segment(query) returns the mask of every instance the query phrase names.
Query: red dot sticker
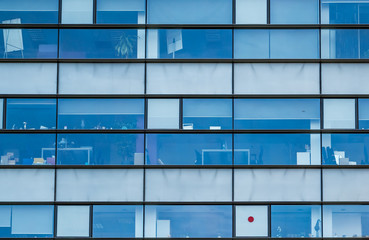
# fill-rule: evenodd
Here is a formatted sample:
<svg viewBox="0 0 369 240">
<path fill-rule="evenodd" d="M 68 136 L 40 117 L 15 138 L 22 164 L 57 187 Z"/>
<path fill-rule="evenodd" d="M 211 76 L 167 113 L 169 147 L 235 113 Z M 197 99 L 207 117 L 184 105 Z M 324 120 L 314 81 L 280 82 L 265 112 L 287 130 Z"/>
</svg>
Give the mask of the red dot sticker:
<svg viewBox="0 0 369 240">
<path fill-rule="evenodd" d="M 249 218 L 248 216 L 248 220 L 251 224 L 254 220 L 254 217 L 250 216 Z"/>
</svg>

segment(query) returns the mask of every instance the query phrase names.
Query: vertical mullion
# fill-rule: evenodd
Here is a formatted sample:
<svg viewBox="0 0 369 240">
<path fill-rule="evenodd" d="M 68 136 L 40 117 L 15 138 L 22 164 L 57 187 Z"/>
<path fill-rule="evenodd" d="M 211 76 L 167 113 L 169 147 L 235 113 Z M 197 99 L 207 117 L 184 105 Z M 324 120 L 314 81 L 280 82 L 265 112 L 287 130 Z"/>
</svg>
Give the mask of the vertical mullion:
<svg viewBox="0 0 369 240">
<path fill-rule="evenodd" d="M 2 115 L 3 124 L 2 129 L 6 129 L 7 125 L 6 127 L 6 122 L 7 106 L 7 98 L 4 98 L 3 101 L 3 117 Z"/>
<path fill-rule="evenodd" d="M 97 9 L 97 0 L 93 0 L 93 24 L 96 24 L 96 17 L 97 11 L 96 13 Z"/>
</svg>

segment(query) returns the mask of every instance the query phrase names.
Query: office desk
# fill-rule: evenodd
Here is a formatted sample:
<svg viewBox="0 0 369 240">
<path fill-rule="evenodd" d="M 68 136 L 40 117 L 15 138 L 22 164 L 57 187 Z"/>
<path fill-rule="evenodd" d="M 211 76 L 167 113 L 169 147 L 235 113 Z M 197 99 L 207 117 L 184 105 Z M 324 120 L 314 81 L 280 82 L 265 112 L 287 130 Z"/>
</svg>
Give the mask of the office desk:
<svg viewBox="0 0 369 240">
<path fill-rule="evenodd" d="M 232 149 L 203 149 L 202 152 L 202 165 L 204 165 L 205 154 L 208 153 L 228 153 L 232 154 Z M 250 165 L 250 150 L 248 149 L 234 149 L 234 152 L 243 152 L 247 153 L 248 159 L 248 165 Z"/>
<path fill-rule="evenodd" d="M 57 148 L 57 151 L 86 151 L 87 153 L 87 163 L 90 164 L 91 152 L 92 154 L 93 147 L 90 147 L 86 146 L 88 147 L 71 148 Z M 42 148 L 41 151 L 41 157 L 44 158 L 44 152 L 47 151 L 55 151 L 55 148 Z"/>
</svg>

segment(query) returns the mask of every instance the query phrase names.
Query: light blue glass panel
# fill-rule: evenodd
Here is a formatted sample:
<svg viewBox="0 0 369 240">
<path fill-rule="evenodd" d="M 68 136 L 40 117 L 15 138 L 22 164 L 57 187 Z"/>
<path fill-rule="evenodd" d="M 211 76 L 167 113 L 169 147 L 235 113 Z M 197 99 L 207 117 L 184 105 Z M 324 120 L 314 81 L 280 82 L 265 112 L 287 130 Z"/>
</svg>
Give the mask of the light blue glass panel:
<svg viewBox="0 0 369 240">
<path fill-rule="evenodd" d="M 103 24 L 145 24 L 145 0 L 97 0 L 96 22 Z"/>
<path fill-rule="evenodd" d="M 0 134 L 0 143 L 1 165 L 55 165 L 55 134 Z M 50 149 L 46 152 L 44 152 L 44 149 Z"/>
<path fill-rule="evenodd" d="M 358 102 L 359 121 L 359 129 L 369 129 L 369 99 L 359 99 Z"/>
<path fill-rule="evenodd" d="M 143 134 L 58 134 L 58 157 L 57 161 L 59 165 L 139 165 L 143 164 L 143 144 L 144 138 Z M 48 152 L 49 148 L 43 151 Z"/>
<path fill-rule="evenodd" d="M 235 123 L 235 129 L 320 129 L 320 99 L 234 99 Z"/>
<path fill-rule="evenodd" d="M 317 237 L 321 237 L 322 233 L 321 220 L 321 206 L 297 205 L 293 206 L 283 205 L 285 206 L 279 205 L 272 206 L 271 207 L 271 237 L 276 238 L 300 238 L 309 237 L 313 238 Z"/>
<path fill-rule="evenodd" d="M 31 1 L 27 0 L 0 0 L 0 23 L 7 24 L 15 23 L 20 24 L 25 24 L 29 23 L 38 24 L 54 24 L 58 23 L 58 0 L 35 0 Z"/>
<path fill-rule="evenodd" d="M 234 154 L 235 164 L 246 165 L 320 165 L 320 134 L 235 134 L 234 139 Z"/>
<path fill-rule="evenodd" d="M 232 0 L 148 0 L 148 23 L 153 24 L 232 24 Z"/>
<path fill-rule="evenodd" d="M 53 237 L 54 213 L 54 206 L 38 205 L 2 205 L 0 208 L 0 218 L 1 222 L 0 233 L 0 238 L 49 238 Z"/>
<path fill-rule="evenodd" d="M 228 165 L 232 164 L 232 138 L 231 134 L 148 134 L 146 137 L 146 163 L 149 165 Z"/>
<path fill-rule="evenodd" d="M 319 19 L 318 17 L 319 5 L 319 1 L 317 0 L 270 0 L 270 22 L 273 24 L 318 24 Z"/>
<path fill-rule="evenodd" d="M 105 58 L 111 59 L 120 58 L 126 59 L 131 58 L 144 58 L 145 38 L 145 30 L 129 29 L 60 29 L 60 58 L 72 59 Z"/>
<path fill-rule="evenodd" d="M 253 30 L 235 30 L 234 49 L 234 58 L 259 59 L 269 59 L 267 58 L 276 59 L 312 59 L 319 58 L 319 31 L 316 29 L 275 29 L 269 30 L 259 29 Z"/>
<path fill-rule="evenodd" d="M 56 99 L 7 99 L 6 122 L 6 128 L 18 130 L 18 129 L 27 130 L 36 130 L 55 129 L 56 121 Z"/>
<path fill-rule="evenodd" d="M 369 37 L 369 29 L 322 29 L 322 58 L 339 59 L 344 59 L 348 58 L 357 59 L 369 59 L 369 43 L 367 40 Z"/>
<path fill-rule="evenodd" d="M 361 238 L 359 237 L 367 238 L 369 235 L 369 205 L 330 205 L 328 206 L 323 206 L 323 223 L 324 231 L 323 233 L 324 237 L 349 238 Z"/>
<path fill-rule="evenodd" d="M 323 134 L 322 143 L 322 156 L 323 164 L 330 165 L 369 165 L 369 155 L 368 157 L 369 149 L 369 134 Z"/>
<path fill-rule="evenodd" d="M 232 99 L 183 99 L 183 129 L 210 129 L 215 130 L 228 129 L 232 129 Z"/>
<path fill-rule="evenodd" d="M 142 237 L 143 227 L 143 206 L 121 205 L 94 205 L 93 208 L 93 230 L 92 237 L 97 238 L 129 238 Z"/>
<path fill-rule="evenodd" d="M 146 206 L 145 211 L 145 237 L 156 238 L 165 238 L 169 237 L 176 238 L 232 238 L 232 206 L 225 205 L 221 206 L 213 205 L 215 206 L 199 205 L 188 206 L 178 205 L 173 206 L 167 205 L 162 206 Z"/>
<path fill-rule="evenodd" d="M 144 129 L 144 99 L 60 99 L 58 109 L 58 128 L 61 129 Z"/>
<path fill-rule="evenodd" d="M 369 24 L 369 2 L 366 0 L 352 0 L 348 1 L 326 0 L 321 0 L 321 18 L 322 24 Z"/>
<path fill-rule="evenodd" d="M 232 58 L 232 30 L 226 29 L 148 29 L 147 50 L 147 58 L 187 59 L 228 58 Z"/>
<path fill-rule="evenodd" d="M 34 58 L 45 58 L 45 59 L 57 57 L 57 43 L 58 29 L 0 29 L 0 58 L 13 58 L 20 59 L 27 58 L 25 59 Z"/>
</svg>

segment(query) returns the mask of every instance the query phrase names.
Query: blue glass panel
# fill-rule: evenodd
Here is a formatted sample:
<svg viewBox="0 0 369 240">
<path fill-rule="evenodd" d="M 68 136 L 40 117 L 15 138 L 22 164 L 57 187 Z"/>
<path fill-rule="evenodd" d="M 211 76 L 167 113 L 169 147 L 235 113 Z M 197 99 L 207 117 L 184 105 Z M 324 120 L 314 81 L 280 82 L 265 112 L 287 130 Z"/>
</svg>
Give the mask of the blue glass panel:
<svg viewBox="0 0 369 240">
<path fill-rule="evenodd" d="M 234 54 L 235 58 L 262 59 L 307 59 L 312 59 L 319 58 L 319 31 L 316 29 L 275 29 L 271 30 L 259 29 L 254 30 L 235 30 L 234 49 Z"/>
<path fill-rule="evenodd" d="M 18 58 L 16 59 L 25 58 L 57 58 L 57 43 L 58 29 L 0 29 L 0 58 Z"/>
<path fill-rule="evenodd" d="M 58 109 L 58 128 L 61 129 L 144 129 L 144 99 L 60 99 Z"/>
<path fill-rule="evenodd" d="M 119 205 L 108 205 L 110 206 L 102 205 L 94 205 L 93 208 L 93 230 L 92 237 L 97 238 L 129 238 L 142 237 L 143 227 L 143 216 L 142 218 L 143 206 Z"/>
<path fill-rule="evenodd" d="M 177 58 L 181 59 L 222 58 L 232 58 L 232 30 L 226 29 L 150 29 L 148 32 L 148 47 L 147 52 L 148 58 L 166 58 L 171 59 Z"/>
<path fill-rule="evenodd" d="M 322 141 L 322 156 L 323 164 L 332 165 L 369 165 L 369 155 L 368 157 L 369 149 L 369 134 L 323 134 Z"/>
<path fill-rule="evenodd" d="M 234 139 L 235 143 L 234 144 L 234 154 L 235 164 L 248 165 L 315 165 L 320 164 L 320 134 L 235 134 Z"/>
<path fill-rule="evenodd" d="M 144 138 L 143 134 L 58 134 L 58 157 L 57 162 L 61 165 L 139 165 L 143 164 L 143 146 Z"/>
<path fill-rule="evenodd" d="M 106 24 L 145 24 L 145 0 L 97 0 L 96 21 L 97 23 Z"/>
<path fill-rule="evenodd" d="M 369 129 L 369 99 L 360 99 L 358 100 L 359 116 L 359 129 Z"/>
<path fill-rule="evenodd" d="M 319 2 L 318 0 L 305 0 L 301 1 L 291 0 L 270 0 L 270 22 L 273 24 L 318 24 L 318 20 Z"/>
<path fill-rule="evenodd" d="M 38 24 L 54 24 L 58 23 L 58 0 L 10 0 L 0 0 L 0 23 L 7 24 L 25 24 L 29 23 Z"/>
<path fill-rule="evenodd" d="M 56 121 L 56 100 L 54 99 L 7 99 L 6 122 L 6 129 L 24 129 L 28 130 L 41 129 L 41 130 L 48 129 L 55 129 Z"/>
<path fill-rule="evenodd" d="M 326 0 L 321 0 L 321 14 L 322 24 L 369 24 L 369 4 L 367 0 L 352 0 L 348 1 Z"/>
<path fill-rule="evenodd" d="M 74 59 L 103 58 L 142 58 L 144 54 L 144 30 L 130 29 L 60 29 L 60 58 Z"/>
<path fill-rule="evenodd" d="M 54 213 L 54 206 L 38 205 L 2 205 L 0 208 L 0 217 L 1 221 L 0 234 L 0 238 L 49 238 L 53 237 Z"/>
<path fill-rule="evenodd" d="M 232 134 L 148 134 L 146 137 L 146 163 L 150 165 L 228 165 L 232 164 Z"/>
<path fill-rule="evenodd" d="M 162 206 L 146 206 L 145 213 L 145 237 L 161 237 L 184 238 L 228 238 L 232 237 L 232 206 L 213 206 L 201 205 L 185 206 L 181 205 L 173 206 Z"/>
<path fill-rule="evenodd" d="M 148 0 L 148 23 L 155 24 L 232 24 L 232 0 L 176 0 Z"/>
<path fill-rule="evenodd" d="M 41 165 L 45 164 L 50 165 L 55 165 L 55 134 L 0 134 L 0 143 L 1 165 Z M 45 151 L 46 148 L 49 151 Z"/>
<path fill-rule="evenodd" d="M 322 228 L 321 225 L 321 206 L 311 206 L 297 205 L 293 206 L 271 205 L 271 237 L 280 238 L 292 238 L 317 237 L 321 237 Z"/>
<path fill-rule="evenodd" d="M 324 237 L 329 237 L 344 238 L 349 237 L 358 238 L 362 237 L 365 238 L 369 237 L 369 205 L 331 205 L 329 206 L 323 206 L 323 215 L 324 233 Z"/>
<path fill-rule="evenodd" d="M 222 129 L 232 129 L 232 99 L 183 99 L 183 129 L 215 129 L 213 130 Z"/>
<path fill-rule="evenodd" d="M 320 129 L 320 99 L 234 99 L 235 129 Z"/>
<path fill-rule="evenodd" d="M 365 59 L 369 58 L 369 43 L 367 40 L 369 37 L 369 29 L 327 29 L 322 31 L 322 37 L 325 36 L 322 40 L 322 54 L 323 58 L 328 58 L 335 59 L 346 58 L 359 59 L 357 58 Z"/>
</svg>

